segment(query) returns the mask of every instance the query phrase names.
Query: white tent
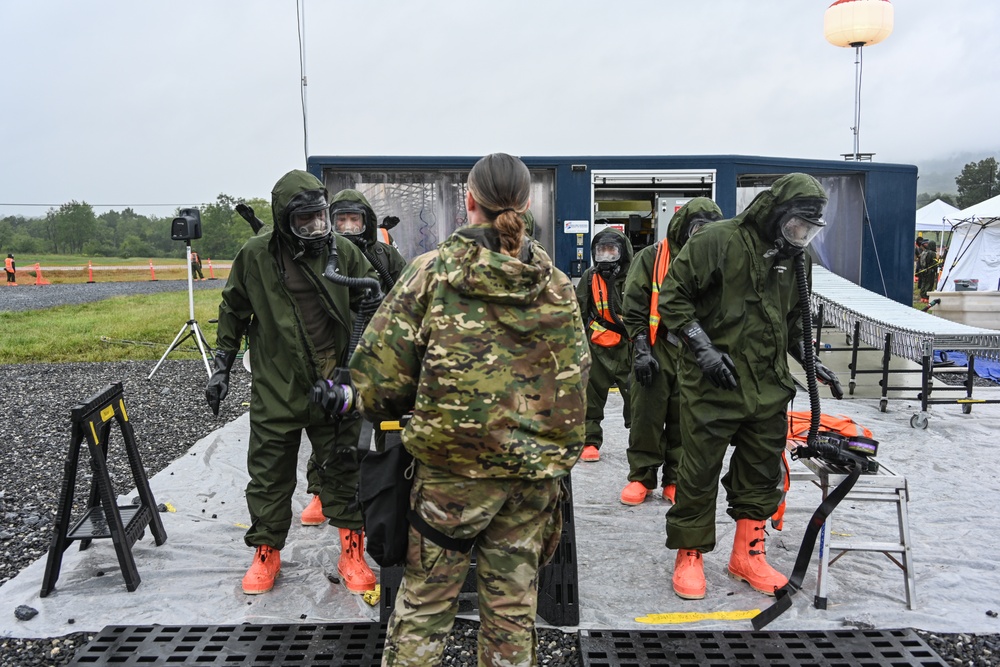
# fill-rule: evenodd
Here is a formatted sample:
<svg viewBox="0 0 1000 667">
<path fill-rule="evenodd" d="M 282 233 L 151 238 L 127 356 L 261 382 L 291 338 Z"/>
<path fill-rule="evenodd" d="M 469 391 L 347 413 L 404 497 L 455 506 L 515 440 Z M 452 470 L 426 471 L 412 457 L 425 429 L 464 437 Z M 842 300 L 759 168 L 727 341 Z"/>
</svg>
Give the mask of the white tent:
<svg viewBox="0 0 1000 667">
<path fill-rule="evenodd" d="M 949 219 L 955 226 L 950 246 L 938 286 L 938 291 L 955 291 L 955 281 L 975 280 L 979 291 L 1000 291 L 1000 195 L 954 213 Z"/>
<path fill-rule="evenodd" d="M 947 232 L 952 231 L 952 223 L 950 219 L 960 212 L 957 208 L 939 199 L 937 199 L 916 211 L 916 219 L 915 232 Z"/>
</svg>

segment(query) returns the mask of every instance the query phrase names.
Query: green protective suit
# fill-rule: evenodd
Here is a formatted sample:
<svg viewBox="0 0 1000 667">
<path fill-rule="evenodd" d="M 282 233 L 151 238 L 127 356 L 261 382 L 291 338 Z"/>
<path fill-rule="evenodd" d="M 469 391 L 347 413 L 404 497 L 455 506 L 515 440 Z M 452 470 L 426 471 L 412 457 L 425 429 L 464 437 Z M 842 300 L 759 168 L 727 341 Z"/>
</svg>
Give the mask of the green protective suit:
<svg viewBox="0 0 1000 667">
<path fill-rule="evenodd" d="M 805 174 L 789 174 L 778 179 L 770 189 L 759 194 L 745 211 L 733 219 L 710 224 L 691 238 L 671 264 L 660 306 L 662 320 L 674 332 L 697 320 L 718 350 L 728 354 L 734 362 L 738 388 L 734 390 L 717 389 L 707 380 L 689 350 L 681 356 L 678 375 L 681 384 L 680 419 L 682 446 L 675 503 L 667 513 L 667 547 L 711 551 L 716 543 L 715 520 L 719 478 L 728 446 L 733 445 L 728 472 L 721 480 L 727 494 L 728 514 L 734 519 L 764 520 L 773 514 L 781 499 L 779 484 L 782 474 L 781 453 L 785 445 L 787 406 L 795 391 L 787 360 L 788 352 L 802 340 L 800 309 L 793 259 L 765 256 L 772 247 L 777 210 L 795 198 L 828 198 L 817 180 Z"/>
<path fill-rule="evenodd" d="M 444 550 L 410 527 L 404 576 L 386 634 L 385 665 L 438 665 L 458 608 L 458 596 L 474 555 L 476 559 L 480 608 L 479 665 L 534 665 L 538 570 L 553 554 L 561 532 L 559 479 L 567 475 L 581 453 L 584 437 L 584 401 L 590 357 L 571 280 L 554 266 L 540 244 L 527 238 L 519 258 L 500 254 L 497 233 L 486 225 L 470 225 L 452 234 L 440 247 L 413 260 L 368 326 L 350 366 L 361 412 L 370 420 L 395 419 L 412 412 L 401 438 L 417 461 L 410 506 L 432 527 L 451 537 L 478 537 L 472 553 Z"/>
<path fill-rule="evenodd" d="M 345 189 L 336 194 L 330 202 L 332 208 L 339 202 L 352 202 L 365 208 L 365 226 L 361 235 L 357 239 L 347 236 L 339 236 L 357 246 L 376 271 L 383 295 L 388 293 L 398 278 L 406 264 L 405 260 L 395 247 L 378 240 L 377 217 L 366 197 L 359 191 L 352 189 Z M 337 447 L 357 447 L 363 430 L 361 417 L 356 411 L 344 417 L 337 439 Z M 307 463 L 307 493 L 320 496 L 322 464 L 313 453 Z M 375 429 L 375 449 L 382 449 L 384 445 L 384 435 L 380 430 Z M 367 448 L 368 443 L 364 443 L 363 448 Z"/>
<path fill-rule="evenodd" d="M 575 289 L 588 339 L 592 363 L 587 389 L 586 434 L 585 443 L 600 449 L 603 443 L 602 423 L 609 390 L 612 386 L 617 385 L 624 401 L 623 416 L 626 429 L 631 425 L 630 398 L 630 377 L 632 355 L 630 341 L 621 319 L 624 285 L 633 254 L 631 242 L 620 230 L 608 228 L 593 236 L 592 253 L 600 241 L 612 238 L 623 247 L 623 255 L 619 262 L 617 273 L 612 277 L 604 277 L 609 291 L 609 306 L 619 321 L 608 321 L 600 316 L 595 305 L 592 282 L 597 270 L 595 266 L 589 267 L 583 274 Z M 595 325 L 617 332 L 622 337 L 614 347 L 605 347 L 594 342 L 592 334 Z"/>
<path fill-rule="evenodd" d="M 680 386 L 676 375 L 681 349 L 679 339 L 669 334 L 667 327 L 661 319 L 651 351 L 659 366 L 649 387 L 633 382 L 630 396 L 632 417 L 627 454 L 629 465 L 628 481 L 640 481 L 649 489 L 657 488 L 658 472 L 662 465 L 662 487 L 675 483 L 681 447 L 679 402 Z M 633 259 L 625 284 L 623 321 L 632 341 L 640 334 L 650 332 L 650 314 L 655 262 L 659 247 L 659 243 L 641 249 Z M 672 260 L 684 245 L 692 218 L 722 218 L 721 210 L 711 199 L 700 197 L 692 200 L 675 212 L 668 225 L 665 242 L 669 245 Z"/>
<path fill-rule="evenodd" d="M 338 365 L 346 365 L 353 313 L 364 292 L 339 285 L 322 276 L 330 253 L 326 248 L 315 257 L 301 251 L 301 242 L 289 232 L 287 204 L 298 193 L 325 189 L 320 181 L 307 172 L 295 170 L 282 177 L 272 190 L 272 211 L 276 226 L 249 239 L 235 256 L 219 309 L 217 349 L 239 351 L 243 334 L 248 335 L 253 367 L 250 412 L 251 428 L 247 459 L 249 478 L 246 493 L 251 525 L 244 538 L 248 546 L 268 545 L 280 550 L 284 545 L 292 517 L 291 500 L 296 483 L 297 455 L 303 429 L 307 434 L 317 460 L 329 462 L 321 472 L 323 512 L 339 527 L 355 529 L 362 527 L 360 511 L 352 507 L 357 485 L 357 453 L 356 448 L 334 451 L 341 423 L 332 420 L 308 400 L 311 386 Z M 302 309 L 289 287 L 292 272 L 300 284 L 315 290 L 316 310 L 333 330 L 332 346 L 319 354 L 305 329 Z M 346 276 L 377 279 L 374 269 L 354 245 L 335 234 L 339 273 Z"/>
</svg>

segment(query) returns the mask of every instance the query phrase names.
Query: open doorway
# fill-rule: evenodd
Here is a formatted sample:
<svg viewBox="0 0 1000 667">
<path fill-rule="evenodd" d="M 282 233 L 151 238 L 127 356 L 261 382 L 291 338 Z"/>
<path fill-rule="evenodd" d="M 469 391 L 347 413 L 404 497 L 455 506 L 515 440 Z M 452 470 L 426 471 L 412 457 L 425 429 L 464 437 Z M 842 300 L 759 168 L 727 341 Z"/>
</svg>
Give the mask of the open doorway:
<svg viewBox="0 0 1000 667">
<path fill-rule="evenodd" d="M 674 213 L 692 198 L 702 196 L 714 199 L 716 176 L 715 169 L 699 170 L 602 170 L 592 172 L 592 236 L 611 225 L 627 235 L 635 251 L 655 243 L 666 236 L 667 226 Z"/>
</svg>

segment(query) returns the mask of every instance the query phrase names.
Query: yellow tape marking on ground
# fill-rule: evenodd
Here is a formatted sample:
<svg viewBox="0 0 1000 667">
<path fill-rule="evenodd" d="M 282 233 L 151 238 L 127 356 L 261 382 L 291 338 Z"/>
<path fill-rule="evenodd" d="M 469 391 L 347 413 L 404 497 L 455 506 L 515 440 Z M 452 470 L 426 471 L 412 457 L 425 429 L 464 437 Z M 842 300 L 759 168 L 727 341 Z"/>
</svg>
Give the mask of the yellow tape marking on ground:
<svg viewBox="0 0 1000 667">
<path fill-rule="evenodd" d="M 706 620 L 745 620 L 753 618 L 760 613 L 759 609 L 750 610 L 707 612 L 680 612 L 651 614 L 633 619 L 637 622 L 647 624 L 678 624 L 696 622 Z"/>
</svg>

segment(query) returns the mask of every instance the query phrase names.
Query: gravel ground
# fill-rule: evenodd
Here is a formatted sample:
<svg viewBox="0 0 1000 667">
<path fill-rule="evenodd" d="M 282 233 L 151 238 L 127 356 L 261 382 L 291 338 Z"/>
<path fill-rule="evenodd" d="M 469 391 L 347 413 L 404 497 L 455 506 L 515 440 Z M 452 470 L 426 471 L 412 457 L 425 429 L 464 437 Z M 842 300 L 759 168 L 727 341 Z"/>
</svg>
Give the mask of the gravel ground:
<svg viewBox="0 0 1000 667">
<path fill-rule="evenodd" d="M 242 367 L 236 366 L 229 396 L 222 404 L 219 417 L 214 417 L 203 402 L 204 371 L 201 360 L 184 361 L 167 359 L 150 382 L 145 379 L 154 365 L 149 361 L 90 364 L 0 365 L 0 386 L 4 387 L 2 402 L 5 418 L 0 421 L 0 440 L 9 452 L 0 468 L 0 585 L 16 575 L 25 567 L 46 555 L 62 480 L 62 464 L 70 442 L 69 409 L 111 382 L 122 382 L 126 404 L 132 418 L 144 465 L 151 477 L 187 451 L 198 440 L 242 414 L 249 399 L 249 383 L 239 381 Z M 187 288 L 184 281 L 41 286 L 0 292 L 0 311 L 50 307 L 63 303 L 83 303 L 119 295 Z M 58 638 L 32 639 L 0 638 L 0 667 L 68 664 L 76 650 L 87 644 L 93 635 L 77 633 Z M 919 633 L 950 665 L 1000 666 L 1000 635 L 942 634 Z M 539 664 L 553 667 L 582 665 L 574 635 L 545 629 L 539 631 Z M 475 665 L 477 623 L 459 620 L 452 635 L 443 664 L 455 666 Z M 109 462 L 115 488 L 131 488 L 131 474 L 123 460 Z M 12 292 L 31 292 L 30 306 L 19 300 L 7 298 Z M 194 283 L 196 289 L 221 289 L 221 282 Z"/>
</svg>

